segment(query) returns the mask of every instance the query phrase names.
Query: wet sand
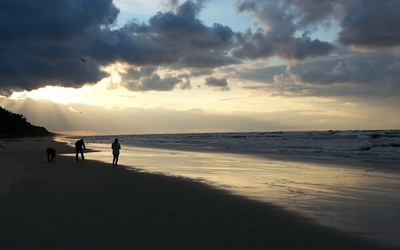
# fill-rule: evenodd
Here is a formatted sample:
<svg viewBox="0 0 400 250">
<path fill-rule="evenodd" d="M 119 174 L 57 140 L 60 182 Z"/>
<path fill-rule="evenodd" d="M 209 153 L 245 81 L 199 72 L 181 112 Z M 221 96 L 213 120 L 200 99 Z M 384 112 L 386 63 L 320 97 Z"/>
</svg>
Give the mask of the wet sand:
<svg viewBox="0 0 400 250">
<path fill-rule="evenodd" d="M 56 148 L 58 154 L 73 153 L 74 149 L 48 138 L 10 140 L 2 141 L 7 148 L 0 156 L 0 229 L 0 249 L 395 249 L 367 239 L 354 236 L 315 224 L 310 220 L 275 206 L 233 195 L 203 184 L 184 179 L 127 170 L 123 166 L 113 169 L 110 164 L 95 161 L 90 158 L 90 153 L 86 153 L 87 160 L 76 162 L 73 157 L 57 155 L 56 162 L 48 163 L 45 150 L 48 146 Z"/>
</svg>

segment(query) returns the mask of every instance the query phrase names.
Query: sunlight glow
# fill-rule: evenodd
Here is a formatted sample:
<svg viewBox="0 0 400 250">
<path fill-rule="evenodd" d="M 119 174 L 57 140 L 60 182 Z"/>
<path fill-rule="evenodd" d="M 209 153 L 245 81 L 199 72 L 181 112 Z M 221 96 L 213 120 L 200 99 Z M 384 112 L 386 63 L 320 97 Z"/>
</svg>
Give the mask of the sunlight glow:
<svg viewBox="0 0 400 250">
<path fill-rule="evenodd" d="M 59 87 L 55 86 L 47 86 L 42 88 L 28 92 L 28 91 L 19 92 L 15 92 L 11 95 L 10 99 L 17 100 L 31 98 L 29 99 L 40 100 L 49 100 L 54 102 L 55 103 L 66 104 L 77 101 L 76 89 L 72 88 Z"/>
</svg>

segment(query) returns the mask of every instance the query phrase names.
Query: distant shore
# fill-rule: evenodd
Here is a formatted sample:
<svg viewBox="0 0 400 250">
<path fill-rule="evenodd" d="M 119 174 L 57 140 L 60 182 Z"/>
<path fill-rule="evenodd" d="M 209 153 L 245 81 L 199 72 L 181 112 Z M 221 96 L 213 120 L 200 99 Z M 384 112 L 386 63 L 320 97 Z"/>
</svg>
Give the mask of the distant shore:
<svg viewBox="0 0 400 250">
<path fill-rule="evenodd" d="M 122 167 L 112 169 L 110 164 L 89 160 L 75 162 L 74 157 L 57 155 L 55 162 L 47 162 L 45 148 L 50 147 L 56 148 L 58 154 L 74 154 L 74 149 L 49 137 L 43 138 L 20 138 L 13 140 L 7 139 L 2 142 L 7 149 L 0 154 L 0 218 L 1 222 L 0 247 L 4 249 L 397 249 L 370 240 L 353 236 L 325 227 L 317 225 L 307 219 L 286 211 L 278 207 L 238 197 L 202 184 L 178 178 L 132 171 Z"/>
</svg>

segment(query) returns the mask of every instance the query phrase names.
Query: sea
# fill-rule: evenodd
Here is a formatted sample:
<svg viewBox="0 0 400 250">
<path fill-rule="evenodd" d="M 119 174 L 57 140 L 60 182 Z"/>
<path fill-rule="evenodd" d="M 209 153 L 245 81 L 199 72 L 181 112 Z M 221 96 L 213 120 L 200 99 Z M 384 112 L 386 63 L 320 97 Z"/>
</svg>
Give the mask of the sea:
<svg viewBox="0 0 400 250">
<path fill-rule="evenodd" d="M 307 217 L 318 223 L 357 235 L 400 246 L 400 130 L 361 130 L 341 131 L 332 130 L 326 131 L 202 133 L 127 135 L 107 135 L 63 138 L 72 145 L 76 139 L 84 139 L 87 147 L 95 151 L 85 154 L 87 158 L 112 163 L 111 144 L 117 137 L 122 147 L 119 162 L 120 166 L 136 171 L 186 178 L 251 199 L 276 205 Z"/>
</svg>

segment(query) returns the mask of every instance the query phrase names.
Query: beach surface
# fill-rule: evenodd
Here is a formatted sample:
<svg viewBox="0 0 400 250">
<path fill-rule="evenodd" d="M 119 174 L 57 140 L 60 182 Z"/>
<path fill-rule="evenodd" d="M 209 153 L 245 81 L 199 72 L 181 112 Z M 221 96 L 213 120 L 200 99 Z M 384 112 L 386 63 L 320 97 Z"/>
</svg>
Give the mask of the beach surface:
<svg viewBox="0 0 400 250">
<path fill-rule="evenodd" d="M 76 161 L 72 155 L 75 149 L 49 138 L 26 138 L 2 141 L 6 148 L 0 155 L 0 249 L 7 249 L 399 249 L 388 245 L 319 225 L 309 219 L 274 205 L 244 198 L 189 179 L 140 172 L 124 167 L 112 168 L 110 164 L 94 160 L 87 152 L 85 161 Z M 54 147 L 58 154 L 55 162 L 47 162 L 46 147 Z"/>
</svg>

